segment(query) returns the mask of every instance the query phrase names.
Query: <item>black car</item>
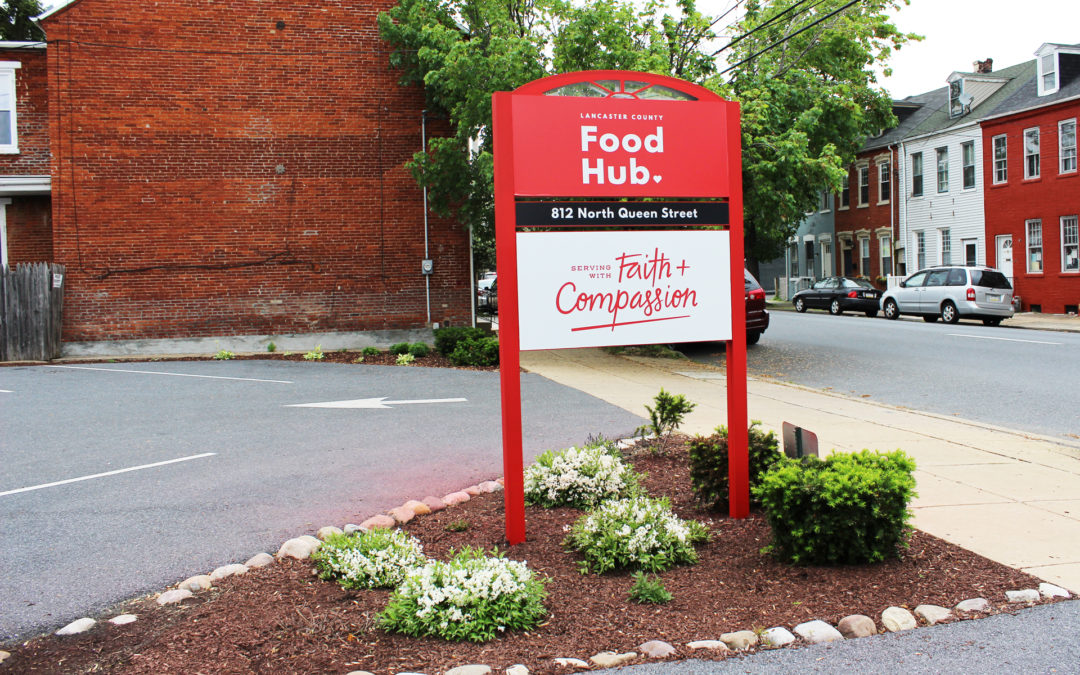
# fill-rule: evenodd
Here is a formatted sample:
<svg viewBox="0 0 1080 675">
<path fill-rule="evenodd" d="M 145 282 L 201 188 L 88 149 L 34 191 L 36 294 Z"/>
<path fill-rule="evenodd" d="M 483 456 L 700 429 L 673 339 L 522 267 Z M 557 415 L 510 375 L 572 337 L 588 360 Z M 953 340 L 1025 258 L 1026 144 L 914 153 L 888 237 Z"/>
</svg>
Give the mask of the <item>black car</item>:
<svg viewBox="0 0 1080 675">
<path fill-rule="evenodd" d="M 804 312 L 808 309 L 827 309 L 832 315 L 838 315 L 846 311 L 862 312 L 869 317 L 875 317 L 879 309 L 879 302 L 882 292 L 871 285 L 868 280 L 846 277 L 830 277 L 814 283 L 810 288 L 799 291 L 792 298 L 793 307 L 799 312 Z"/>
</svg>

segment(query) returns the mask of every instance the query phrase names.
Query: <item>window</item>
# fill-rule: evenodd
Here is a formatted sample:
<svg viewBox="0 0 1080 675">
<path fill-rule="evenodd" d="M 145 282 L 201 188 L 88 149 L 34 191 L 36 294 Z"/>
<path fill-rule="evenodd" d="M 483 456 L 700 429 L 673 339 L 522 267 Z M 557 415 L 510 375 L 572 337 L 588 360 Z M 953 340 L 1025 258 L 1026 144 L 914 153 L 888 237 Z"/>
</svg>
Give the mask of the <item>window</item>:
<svg viewBox="0 0 1080 675">
<path fill-rule="evenodd" d="M 948 165 L 948 148 L 936 148 L 937 166 L 937 193 L 947 193 L 949 188 Z"/>
<path fill-rule="evenodd" d="M 815 250 L 814 242 L 812 239 L 804 241 L 804 246 L 806 261 L 806 266 L 805 268 L 807 276 L 813 276 L 815 268 L 814 256 Z"/>
<path fill-rule="evenodd" d="M 1065 173 L 1076 172 L 1077 166 L 1076 119 L 1072 119 L 1059 122 L 1059 156 L 1060 160 L 1059 173 Z"/>
<path fill-rule="evenodd" d="M 950 83 L 949 90 L 949 115 L 951 119 L 962 115 L 964 111 L 964 104 L 962 99 L 963 91 L 963 80 L 959 79 Z"/>
<path fill-rule="evenodd" d="M 879 240 L 880 270 L 880 275 L 885 276 L 892 273 L 891 235 L 880 235 Z"/>
<path fill-rule="evenodd" d="M 925 235 L 925 233 L 921 231 L 915 233 L 916 243 L 917 266 L 920 270 L 926 267 Z"/>
<path fill-rule="evenodd" d="M 18 62 L 0 62 L 0 153 L 9 154 L 15 154 L 19 152 L 17 134 L 15 70 L 21 66 Z"/>
<path fill-rule="evenodd" d="M 1000 135 L 993 138 L 994 183 L 997 184 L 1007 182 L 1007 135 Z"/>
<path fill-rule="evenodd" d="M 967 282 L 967 275 L 965 270 L 961 268 L 952 268 L 948 270 L 948 274 L 944 285 L 949 286 L 964 286 Z"/>
<path fill-rule="evenodd" d="M 978 264 L 977 259 L 977 242 L 974 240 L 965 240 L 963 241 L 965 265 L 970 266 L 975 266 Z"/>
<path fill-rule="evenodd" d="M 970 141 L 962 144 L 961 148 L 962 152 L 962 167 L 963 189 L 970 189 L 975 187 L 975 178 L 976 174 L 975 165 L 975 155 L 974 142 Z"/>
<path fill-rule="evenodd" d="M 1078 215 L 1061 217 L 1062 264 L 1062 272 L 1080 272 L 1080 238 L 1078 230 Z"/>
<path fill-rule="evenodd" d="M 951 264 L 951 230 L 948 228 L 944 228 L 940 230 L 940 236 L 941 240 L 940 244 L 941 256 L 941 264 L 946 265 Z"/>
<path fill-rule="evenodd" d="M 1036 178 L 1040 177 L 1040 136 L 1039 127 L 1024 130 L 1025 179 Z"/>
<path fill-rule="evenodd" d="M 865 206 L 869 204 L 869 166 L 862 166 L 858 168 L 859 180 L 859 206 Z"/>
<path fill-rule="evenodd" d="M 819 199 L 819 210 L 822 212 L 827 212 L 830 210 L 829 203 L 829 192 L 824 190 L 820 192 Z"/>
<path fill-rule="evenodd" d="M 912 192 L 911 190 L 912 197 L 919 197 L 923 195 L 923 156 L 921 152 L 911 155 Z"/>
<path fill-rule="evenodd" d="M 1057 61 L 1055 53 L 1052 53 L 1041 56 L 1039 60 L 1040 84 L 1041 94 L 1045 94 L 1052 93 L 1058 89 L 1057 76 Z"/>
<path fill-rule="evenodd" d="M 846 175 L 842 181 L 842 187 L 840 195 L 840 202 L 839 209 L 845 209 L 849 208 L 850 200 L 850 175 Z"/>
<path fill-rule="evenodd" d="M 887 161 L 878 163 L 879 185 L 879 203 L 884 203 L 889 202 L 891 193 L 890 180 L 890 162 Z"/>
<path fill-rule="evenodd" d="M 857 241 L 859 242 L 860 262 L 860 274 L 864 276 L 869 276 L 870 270 L 870 241 L 868 237 L 862 237 Z"/>
<path fill-rule="evenodd" d="M 1043 270 L 1042 247 L 1042 231 L 1041 220 L 1035 219 L 1026 221 L 1027 239 L 1027 271 L 1030 273 L 1041 273 Z"/>
</svg>

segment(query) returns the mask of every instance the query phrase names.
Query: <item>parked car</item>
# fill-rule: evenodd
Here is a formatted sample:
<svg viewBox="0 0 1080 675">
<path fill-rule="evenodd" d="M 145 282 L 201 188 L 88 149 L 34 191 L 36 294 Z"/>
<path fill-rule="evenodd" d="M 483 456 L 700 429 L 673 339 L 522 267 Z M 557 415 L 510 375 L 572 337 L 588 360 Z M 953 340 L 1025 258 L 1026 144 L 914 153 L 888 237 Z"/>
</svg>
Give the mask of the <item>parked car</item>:
<svg viewBox="0 0 1080 675">
<path fill-rule="evenodd" d="M 881 291 L 874 288 L 868 280 L 838 276 L 828 278 L 815 282 L 810 288 L 799 291 L 792 296 L 793 307 L 799 312 L 804 312 L 808 309 L 827 309 L 832 315 L 838 315 L 846 311 L 855 311 L 862 312 L 869 317 L 874 317 L 878 314 Z"/>
<path fill-rule="evenodd" d="M 487 307 L 489 304 L 489 297 L 491 294 L 491 290 L 495 283 L 497 276 L 493 273 L 485 273 L 484 277 L 477 282 L 477 307 Z"/>
<path fill-rule="evenodd" d="M 744 270 L 744 279 L 746 314 L 746 339 L 747 345 L 756 344 L 769 325 L 769 314 L 766 308 L 766 294 L 761 286 L 748 270 Z"/>
<path fill-rule="evenodd" d="M 882 296 L 881 307 L 887 319 L 896 319 L 902 315 L 916 315 L 931 323 L 941 318 L 945 323 L 955 323 L 960 319 L 981 319 L 985 325 L 995 326 L 1013 315 L 1013 289 L 1007 278 L 998 270 L 986 267 L 964 266 L 937 266 L 914 273 L 894 288 L 887 290 Z"/>
</svg>

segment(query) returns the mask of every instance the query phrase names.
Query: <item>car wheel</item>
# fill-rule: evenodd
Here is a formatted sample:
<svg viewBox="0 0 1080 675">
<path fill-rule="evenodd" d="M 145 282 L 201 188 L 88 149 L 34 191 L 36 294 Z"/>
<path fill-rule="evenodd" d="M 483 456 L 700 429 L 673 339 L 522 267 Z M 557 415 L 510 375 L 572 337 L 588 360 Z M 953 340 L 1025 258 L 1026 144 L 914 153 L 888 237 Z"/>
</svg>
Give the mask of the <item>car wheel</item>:
<svg viewBox="0 0 1080 675">
<path fill-rule="evenodd" d="M 991 319 L 983 319 L 983 324 L 987 326 L 999 326 L 1003 320 L 999 318 L 993 318 Z"/>
<path fill-rule="evenodd" d="M 746 342 L 747 345 L 753 345 L 757 344 L 761 336 L 762 332 L 760 331 L 753 331 L 747 333 L 747 337 Z"/>
<path fill-rule="evenodd" d="M 807 309 L 804 302 L 803 298 L 800 297 L 795 299 L 794 303 L 794 307 L 797 312 L 804 313 Z"/>
<path fill-rule="evenodd" d="M 884 304 L 884 314 L 886 319 L 895 320 L 899 318 L 899 314 L 898 307 L 895 301 L 891 299 L 887 299 Z"/>
<path fill-rule="evenodd" d="M 959 320 L 959 314 L 955 305 L 950 301 L 946 301 L 941 308 L 941 318 L 945 323 L 954 324 Z"/>
<path fill-rule="evenodd" d="M 940 317 L 936 314 L 932 315 L 924 315 L 923 317 L 924 321 L 928 323 L 932 323 L 936 322 Z"/>
<path fill-rule="evenodd" d="M 829 311 L 833 316 L 842 314 L 843 310 L 840 304 L 840 300 L 834 299 L 829 306 Z"/>
<path fill-rule="evenodd" d="M 869 310 L 865 312 L 865 316 L 869 318 L 875 318 L 878 314 L 878 310 Z"/>
</svg>

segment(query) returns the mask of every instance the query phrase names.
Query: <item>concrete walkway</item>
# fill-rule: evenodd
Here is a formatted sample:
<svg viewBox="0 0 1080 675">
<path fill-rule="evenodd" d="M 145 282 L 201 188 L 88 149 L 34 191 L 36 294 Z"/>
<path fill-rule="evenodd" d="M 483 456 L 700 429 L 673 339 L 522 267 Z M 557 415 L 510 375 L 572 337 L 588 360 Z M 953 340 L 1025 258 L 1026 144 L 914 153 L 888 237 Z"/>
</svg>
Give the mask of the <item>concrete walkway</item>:
<svg viewBox="0 0 1080 675">
<path fill-rule="evenodd" d="M 784 420 L 816 433 L 822 455 L 833 449 L 842 451 L 902 449 L 916 460 L 919 497 L 913 503 L 915 527 L 994 560 L 1080 593 L 1080 441 L 1073 447 L 1047 437 L 812 390 L 798 386 L 751 378 L 748 383 L 749 416 L 779 434 Z M 685 432 L 707 434 L 726 421 L 726 389 L 723 371 L 689 361 L 615 356 L 595 348 L 522 353 L 522 367 L 641 415 L 661 387 L 670 392 L 683 394 L 698 405 L 681 429 Z"/>
</svg>

